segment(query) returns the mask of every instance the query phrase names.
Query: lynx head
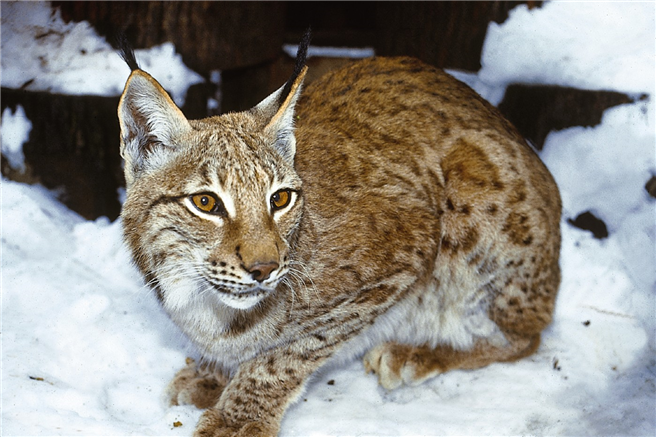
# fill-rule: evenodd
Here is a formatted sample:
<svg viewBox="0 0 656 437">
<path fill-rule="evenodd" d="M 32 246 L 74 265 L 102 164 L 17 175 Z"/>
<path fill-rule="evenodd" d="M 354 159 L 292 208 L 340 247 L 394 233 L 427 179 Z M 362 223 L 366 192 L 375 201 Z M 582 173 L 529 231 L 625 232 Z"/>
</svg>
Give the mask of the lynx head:
<svg viewBox="0 0 656 437">
<path fill-rule="evenodd" d="M 302 216 L 302 184 L 294 169 L 295 141 L 293 126 L 294 105 L 299 95 L 306 67 L 297 68 L 290 81 L 251 110 L 198 120 L 188 120 L 154 78 L 138 68 L 132 52 L 124 49 L 123 56 L 133 69 L 121 97 L 118 110 L 121 133 L 121 154 L 125 161 L 127 196 L 122 213 L 125 238 L 140 269 L 168 312 L 181 310 L 190 305 L 203 305 L 209 301 L 228 311 L 251 309 L 271 294 L 289 270 L 294 248 L 294 237 Z"/>
</svg>

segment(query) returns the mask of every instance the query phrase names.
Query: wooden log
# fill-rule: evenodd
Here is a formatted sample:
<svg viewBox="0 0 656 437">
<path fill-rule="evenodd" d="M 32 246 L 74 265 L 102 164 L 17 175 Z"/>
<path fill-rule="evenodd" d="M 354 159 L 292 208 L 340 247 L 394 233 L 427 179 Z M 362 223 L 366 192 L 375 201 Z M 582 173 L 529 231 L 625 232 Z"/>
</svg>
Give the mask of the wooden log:
<svg viewBox="0 0 656 437">
<path fill-rule="evenodd" d="M 426 2 L 405 1 L 401 2 L 378 2 L 375 16 L 377 35 L 375 48 L 378 55 L 388 56 L 411 55 L 437 67 L 458 69 L 477 72 L 481 67 L 480 60 L 488 25 L 492 21 L 500 23 L 506 19 L 510 10 L 520 4 L 528 4 L 530 8 L 540 6 L 542 2 L 531 1 L 525 2 L 508 1 L 458 2 L 453 1 L 437 2 Z"/>
<path fill-rule="evenodd" d="M 118 32 L 124 32 L 134 48 L 148 48 L 168 41 L 172 42 L 188 67 L 209 79 L 214 70 L 224 71 L 221 112 L 237 111 L 267 93 L 267 75 L 281 52 L 284 36 L 286 2 L 226 2 L 206 1 L 176 2 L 158 1 L 134 2 L 119 1 L 115 2 L 59 1 L 52 4 L 61 10 L 62 16 L 67 21 L 88 21 L 98 32 L 112 42 Z M 213 97 L 212 84 L 192 90 L 192 98 L 204 98 Z M 205 109 L 202 113 L 194 113 L 192 117 L 197 118 L 216 114 Z"/>
<path fill-rule="evenodd" d="M 555 86 L 513 84 L 507 88 L 503 101 L 499 104 L 498 108 L 538 150 L 542 149 L 545 140 L 549 132 L 575 126 L 594 126 L 600 123 L 603 112 L 613 106 L 633 102 L 626 94 L 608 91 L 594 91 Z"/>
<path fill-rule="evenodd" d="M 159 1 L 136 2 L 132 1 L 100 2 L 78 1 L 71 2 L 57 1 L 52 5 L 60 8 L 63 19 L 90 22 L 101 35 L 113 39 L 117 31 L 124 31 L 135 48 L 148 48 L 168 41 L 172 41 L 188 67 L 207 77 L 212 70 L 224 70 L 237 69 L 273 60 L 280 52 L 284 35 L 285 2 L 228 2 L 206 1 L 175 2 Z"/>
<path fill-rule="evenodd" d="M 73 96 L 2 88 L 2 109 L 9 107 L 14 109 L 21 104 L 33 126 L 27 142 L 23 146 L 25 161 L 35 179 L 48 188 L 61 190 L 61 200 L 69 207 L 88 219 L 104 216 L 114 219 L 118 216 L 120 208 L 117 189 L 124 184 L 119 153 L 119 128 L 116 113 L 119 97 Z"/>
</svg>

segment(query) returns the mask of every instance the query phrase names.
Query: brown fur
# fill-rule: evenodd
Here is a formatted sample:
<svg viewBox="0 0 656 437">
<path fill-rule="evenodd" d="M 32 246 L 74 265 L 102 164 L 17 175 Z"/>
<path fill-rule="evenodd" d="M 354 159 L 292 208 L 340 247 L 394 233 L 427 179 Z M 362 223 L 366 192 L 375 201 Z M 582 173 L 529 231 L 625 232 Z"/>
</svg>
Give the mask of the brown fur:
<svg viewBox="0 0 656 437">
<path fill-rule="evenodd" d="M 215 405 L 229 380 L 222 373 L 206 363 L 197 364 L 195 360 L 187 358 L 187 366 L 179 371 L 169 386 L 167 392 L 169 395 L 171 405 L 179 405 L 192 404 L 201 409 L 206 409 Z"/>
<path fill-rule="evenodd" d="M 473 369 L 499 361 L 513 361 L 536 351 L 541 331 L 550 323 L 559 282 L 560 198 L 552 176 L 512 126 L 472 90 L 441 71 L 410 58 L 376 58 L 358 62 L 320 78 L 299 95 L 302 72 L 286 99 L 270 98 L 251 111 L 189 122 L 161 94 L 154 80 L 138 69 L 127 83 L 119 111 L 129 194 L 122 214 L 126 240 L 140 269 L 158 294 L 164 309 L 201 351 L 201 365 L 191 363 L 177 375 L 170 387 L 172 403 L 189 402 L 205 409 L 196 436 L 276 435 L 287 407 L 300 396 L 310 375 L 330 359 L 345 359 L 365 353 L 365 370 L 377 372 L 381 385 L 391 389 L 403 383 L 414 384 L 451 369 Z M 187 199 L 198 192 L 211 192 L 224 201 L 226 213 L 210 216 L 198 211 Z M 271 287 L 252 288 L 251 266 L 273 266 Z M 281 211 L 271 210 L 268 198 L 277 189 L 293 189 L 293 201 Z M 144 128 L 144 120 L 163 112 L 168 123 Z M 291 135 L 291 113 L 297 126 Z"/>
<path fill-rule="evenodd" d="M 367 372 L 378 374 L 380 384 L 387 389 L 393 389 L 405 384 L 416 385 L 431 377 L 450 370 L 459 369 L 475 369 L 484 367 L 495 362 L 504 362 L 515 361 L 530 355 L 536 351 L 540 343 L 540 335 L 532 337 L 520 336 L 510 339 L 510 346 L 502 347 L 491 345 L 483 341 L 478 341 L 473 348 L 465 351 L 456 349 L 447 345 L 442 345 L 435 348 L 424 346 L 414 346 L 390 342 L 381 345 L 369 351 L 364 358 L 364 365 Z"/>
</svg>

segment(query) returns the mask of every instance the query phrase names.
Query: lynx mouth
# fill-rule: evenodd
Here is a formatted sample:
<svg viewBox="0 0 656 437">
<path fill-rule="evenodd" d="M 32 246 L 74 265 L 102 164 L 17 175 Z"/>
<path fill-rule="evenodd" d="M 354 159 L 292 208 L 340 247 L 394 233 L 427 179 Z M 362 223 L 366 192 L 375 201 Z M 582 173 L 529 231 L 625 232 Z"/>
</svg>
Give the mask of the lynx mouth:
<svg viewBox="0 0 656 437">
<path fill-rule="evenodd" d="M 248 309 L 253 307 L 273 291 L 274 290 L 270 288 L 256 287 L 244 290 L 233 289 L 213 286 L 214 290 L 216 290 L 218 298 L 227 306 L 237 309 Z"/>
</svg>

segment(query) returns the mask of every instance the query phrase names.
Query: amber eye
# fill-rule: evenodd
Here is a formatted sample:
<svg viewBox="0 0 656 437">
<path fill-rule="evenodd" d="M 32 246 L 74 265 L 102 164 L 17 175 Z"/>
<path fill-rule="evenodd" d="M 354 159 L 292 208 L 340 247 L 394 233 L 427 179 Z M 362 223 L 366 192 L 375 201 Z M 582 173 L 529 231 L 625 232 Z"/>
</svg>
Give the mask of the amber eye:
<svg viewBox="0 0 656 437">
<path fill-rule="evenodd" d="M 199 210 L 206 213 L 223 215 L 225 213 L 225 209 L 221 201 L 215 195 L 211 194 L 197 194 L 190 196 L 190 198 L 195 207 Z"/>
<path fill-rule="evenodd" d="M 274 211 L 279 210 L 286 207 L 290 203 L 292 196 L 290 190 L 280 190 L 272 195 L 270 200 L 272 209 Z"/>
</svg>

